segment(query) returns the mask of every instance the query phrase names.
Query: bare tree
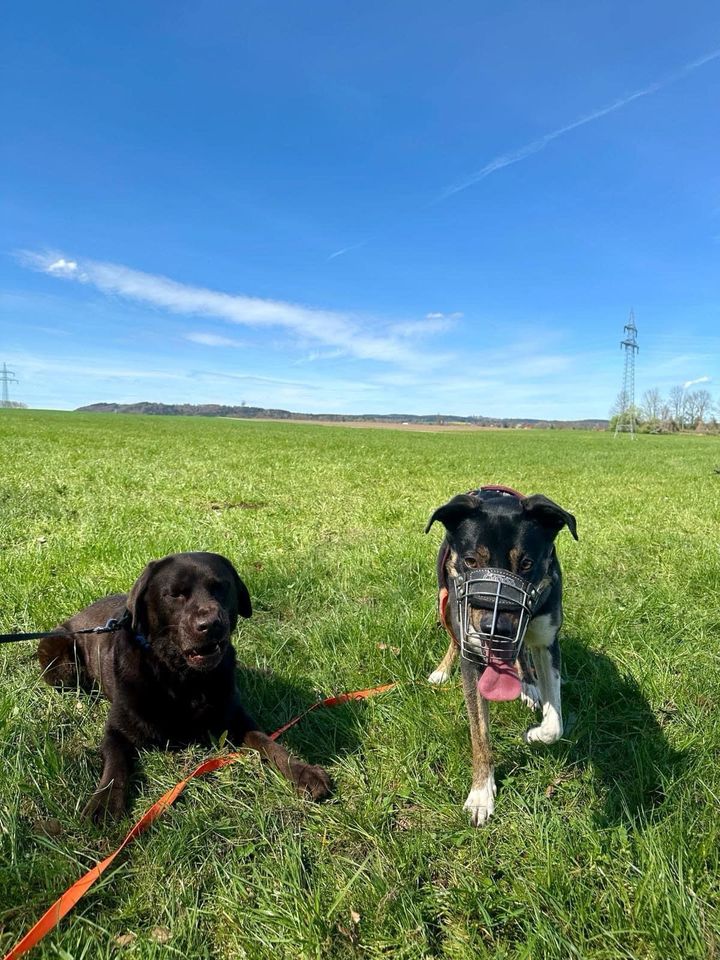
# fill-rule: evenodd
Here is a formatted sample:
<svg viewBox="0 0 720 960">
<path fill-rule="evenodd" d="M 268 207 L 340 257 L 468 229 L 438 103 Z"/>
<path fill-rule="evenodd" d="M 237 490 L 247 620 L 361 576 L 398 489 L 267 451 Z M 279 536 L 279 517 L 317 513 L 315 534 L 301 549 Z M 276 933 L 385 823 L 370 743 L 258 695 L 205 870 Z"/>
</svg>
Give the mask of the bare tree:
<svg viewBox="0 0 720 960">
<path fill-rule="evenodd" d="M 626 398 L 624 392 L 621 390 L 616 397 L 615 401 L 611 407 L 609 413 L 611 419 L 618 416 L 625 410 L 626 404 Z"/>
<path fill-rule="evenodd" d="M 683 405 L 683 426 L 689 429 L 694 429 L 698 423 L 696 396 L 696 392 L 687 392 L 686 390 Z"/>
<path fill-rule="evenodd" d="M 685 391 L 682 386 L 674 386 L 669 393 L 668 400 L 672 419 L 678 428 L 682 428 L 684 417 Z"/>
<path fill-rule="evenodd" d="M 641 404 L 641 413 L 644 420 L 651 421 L 657 421 L 660 417 L 662 402 L 660 391 L 656 388 L 652 388 L 644 392 Z"/>
<path fill-rule="evenodd" d="M 712 397 L 710 393 L 707 389 L 701 389 L 693 392 L 695 406 L 695 410 L 698 422 L 704 421 L 712 406 Z"/>
<path fill-rule="evenodd" d="M 707 390 L 696 390 L 698 391 L 686 392 L 683 406 L 684 422 L 685 426 L 691 429 L 695 429 L 703 420 L 708 411 L 712 401 L 712 397 Z"/>
</svg>

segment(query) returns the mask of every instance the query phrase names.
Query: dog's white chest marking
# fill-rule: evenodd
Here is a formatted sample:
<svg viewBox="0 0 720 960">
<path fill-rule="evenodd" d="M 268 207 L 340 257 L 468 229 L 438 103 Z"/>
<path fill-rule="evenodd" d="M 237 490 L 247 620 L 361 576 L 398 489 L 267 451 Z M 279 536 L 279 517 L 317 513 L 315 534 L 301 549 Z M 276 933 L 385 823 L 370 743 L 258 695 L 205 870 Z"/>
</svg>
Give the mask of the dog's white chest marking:
<svg viewBox="0 0 720 960">
<path fill-rule="evenodd" d="M 544 614 L 532 619 L 528 627 L 526 641 L 533 651 L 537 648 L 547 648 L 553 643 L 560 625 L 552 622 L 551 614 Z"/>
</svg>

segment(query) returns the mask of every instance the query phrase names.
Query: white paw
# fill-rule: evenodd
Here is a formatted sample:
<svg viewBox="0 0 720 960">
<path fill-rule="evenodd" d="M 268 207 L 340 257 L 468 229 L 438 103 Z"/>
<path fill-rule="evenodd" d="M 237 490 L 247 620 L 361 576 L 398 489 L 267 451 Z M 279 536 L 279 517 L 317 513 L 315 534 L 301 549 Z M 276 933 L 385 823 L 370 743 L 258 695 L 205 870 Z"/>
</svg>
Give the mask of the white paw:
<svg viewBox="0 0 720 960">
<path fill-rule="evenodd" d="M 541 701 L 540 694 L 536 686 L 530 684 L 522 683 L 522 688 L 520 696 L 521 702 L 531 710 L 539 710 L 541 706 Z"/>
<path fill-rule="evenodd" d="M 428 682 L 432 684 L 439 685 L 447 682 L 450 678 L 450 671 L 447 671 L 438 669 L 431 673 L 428 678 Z"/>
<path fill-rule="evenodd" d="M 464 808 L 468 813 L 472 825 L 477 827 L 486 823 L 493 813 L 495 806 L 496 787 L 493 774 L 491 774 L 483 787 L 471 789 L 464 804 Z"/>
<path fill-rule="evenodd" d="M 530 728 L 524 733 L 523 738 L 525 742 L 529 744 L 536 743 L 541 743 L 545 745 L 549 745 L 556 742 L 561 738 L 563 731 L 562 725 L 553 717 L 552 722 L 546 721 L 539 725 Z"/>
</svg>

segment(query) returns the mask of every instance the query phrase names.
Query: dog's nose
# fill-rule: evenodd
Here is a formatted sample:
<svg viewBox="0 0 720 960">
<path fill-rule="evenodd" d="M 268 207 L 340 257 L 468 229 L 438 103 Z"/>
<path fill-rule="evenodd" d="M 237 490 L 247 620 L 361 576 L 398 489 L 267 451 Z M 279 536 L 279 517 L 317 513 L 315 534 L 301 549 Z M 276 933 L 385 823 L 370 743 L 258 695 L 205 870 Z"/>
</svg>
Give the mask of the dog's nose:
<svg viewBox="0 0 720 960">
<path fill-rule="evenodd" d="M 217 629 L 220 625 L 219 617 L 215 614 L 207 612 L 209 613 L 200 613 L 195 621 L 195 628 L 198 633 L 209 633 Z"/>
<path fill-rule="evenodd" d="M 493 615 L 492 611 L 483 611 L 480 620 L 480 626 L 481 632 L 487 635 L 493 633 L 500 636 L 507 637 L 512 637 L 517 630 L 518 622 L 517 617 L 506 612 L 498 611 L 493 630 Z"/>
</svg>

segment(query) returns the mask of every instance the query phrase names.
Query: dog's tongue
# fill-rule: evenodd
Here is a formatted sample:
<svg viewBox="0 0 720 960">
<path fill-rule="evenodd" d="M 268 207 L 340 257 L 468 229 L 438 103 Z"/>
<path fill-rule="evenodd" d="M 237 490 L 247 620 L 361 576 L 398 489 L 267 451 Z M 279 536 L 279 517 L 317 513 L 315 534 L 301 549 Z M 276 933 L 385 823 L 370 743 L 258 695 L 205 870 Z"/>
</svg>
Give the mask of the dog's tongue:
<svg viewBox="0 0 720 960">
<path fill-rule="evenodd" d="M 521 684 L 513 664 L 500 661 L 496 661 L 488 664 L 477 683 L 478 691 L 485 699 L 495 701 L 508 701 L 516 699 L 521 694 Z"/>
</svg>

